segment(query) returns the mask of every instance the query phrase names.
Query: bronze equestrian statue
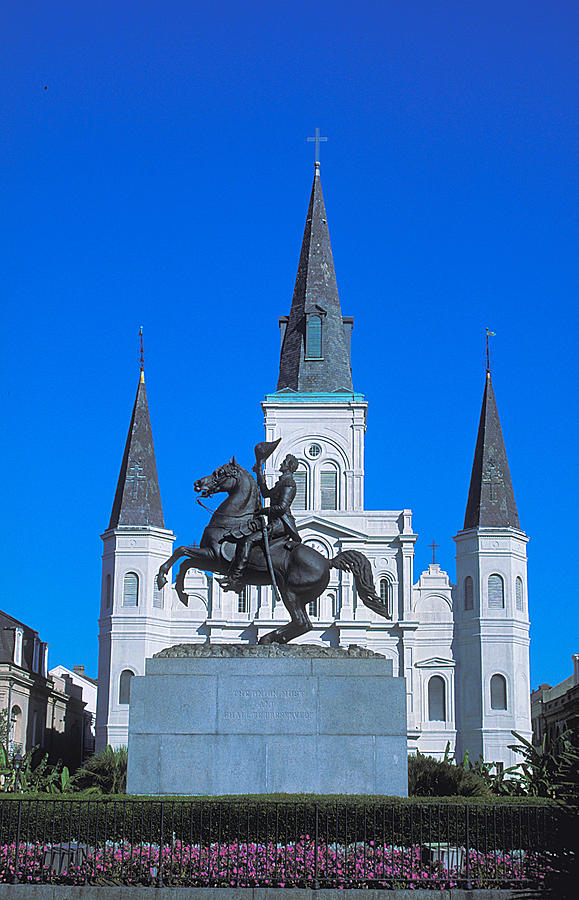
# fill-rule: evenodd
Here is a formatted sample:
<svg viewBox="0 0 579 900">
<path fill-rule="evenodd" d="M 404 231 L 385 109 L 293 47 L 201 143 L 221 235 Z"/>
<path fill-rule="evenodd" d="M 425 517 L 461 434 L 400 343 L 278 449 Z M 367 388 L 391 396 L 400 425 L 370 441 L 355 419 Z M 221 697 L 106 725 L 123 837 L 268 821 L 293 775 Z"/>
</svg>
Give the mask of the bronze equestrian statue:
<svg viewBox="0 0 579 900">
<path fill-rule="evenodd" d="M 278 445 L 279 441 L 256 445 L 256 465 L 257 483 L 249 472 L 232 460 L 194 483 L 194 490 L 204 498 L 223 491 L 228 495 L 213 514 L 198 546 L 181 546 L 161 565 L 157 577 L 159 590 L 167 583 L 167 574 L 174 563 L 184 556 L 175 584 L 177 593 L 184 605 L 188 605 L 188 596 L 184 589 L 184 577 L 189 568 L 196 568 L 225 576 L 221 583 L 224 589 L 238 592 L 246 585 L 272 585 L 274 592 L 278 592 L 290 616 L 290 622 L 263 636 L 259 643 L 285 643 L 313 629 L 305 608 L 322 594 L 329 582 L 331 567 L 353 573 L 357 593 L 366 606 L 385 618 L 389 617 L 387 608 L 376 593 L 369 561 L 360 551 L 348 550 L 329 560 L 313 548 L 302 543 L 291 510 L 296 488 L 293 473 L 297 467 L 297 460 L 290 453 L 280 466 L 282 476 L 273 488 L 267 488 L 262 470 L 263 462 Z M 259 492 L 265 498 L 270 497 L 270 506 L 263 509 Z"/>
</svg>

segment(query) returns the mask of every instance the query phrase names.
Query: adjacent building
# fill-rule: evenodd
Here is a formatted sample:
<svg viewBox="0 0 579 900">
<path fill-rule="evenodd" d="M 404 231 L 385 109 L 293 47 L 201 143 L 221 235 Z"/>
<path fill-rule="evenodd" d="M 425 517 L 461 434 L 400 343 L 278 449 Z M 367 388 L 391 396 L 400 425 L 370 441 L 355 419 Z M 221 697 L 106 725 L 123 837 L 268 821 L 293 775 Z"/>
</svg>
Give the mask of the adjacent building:
<svg viewBox="0 0 579 900">
<path fill-rule="evenodd" d="M 555 686 L 544 683 L 531 693 L 531 706 L 532 736 L 533 744 L 538 748 L 542 746 L 544 737 L 546 745 L 550 744 L 565 732 L 570 731 L 575 745 L 579 748 L 579 653 L 572 656 L 573 670 L 571 675 Z"/>
<path fill-rule="evenodd" d="M 52 763 L 60 759 L 73 769 L 83 760 L 83 733 L 85 717 L 85 701 L 77 691 L 71 691 L 66 679 L 55 671 L 49 673 L 47 668 L 48 644 L 40 640 L 38 632 L 7 614 L 0 611 L 0 708 L 3 733 L 0 737 L 10 755 L 20 757 L 36 746 L 48 754 Z"/>
<path fill-rule="evenodd" d="M 280 316 L 281 350 L 277 388 L 262 401 L 266 441 L 282 440 L 267 464 L 266 476 L 273 481 L 286 452 L 298 457 L 297 494 L 293 507 L 303 540 L 328 557 L 349 549 L 361 550 L 371 561 L 377 588 L 388 609 L 388 619 L 377 616 L 358 601 L 351 575 L 334 569 L 327 590 L 308 610 L 314 629 L 300 641 L 369 647 L 393 660 L 395 673 L 407 678 L 408 749 L 442 756 L 447 745 L 461 757 L 468 748 L 470 756 L 513 764 L 511 729 L 530 737 L 529 670 L 529 628 L 525 534 L 520 527 L 490 371 L 485 374 L 483 401 L 464 524 L 457 535 L 457 574 L 455 582 L 434 562 L 416 578 L 413 568 L 416 537 L 410 509 L 367 510 L 364 504 L 364 447 L 368 402 L 354 385 L 350 356 L 353 318 L 342 316 L 319 169 L 316 165 L 290 314 Z M 96 748 L 127 743 L 130 678 L 144 673 L 144 660 L 165 647 L 182 642 L 252 642 L 287 618 L 285 607 L 276 604 L 270 588 L 249 587 L 238 595 L 223 592 L 212 575 L 193 570 L 185 577 L 190 606 L 183 607 L 172 586 L 158 592 L 154 578 L 161 562 L 171 555 L 175 535 L 166 527 L 162 510 L 144 376 L 141 372 L 110 522 L 105 532 L 99 629 L 100 633 Z"/>
</svg>

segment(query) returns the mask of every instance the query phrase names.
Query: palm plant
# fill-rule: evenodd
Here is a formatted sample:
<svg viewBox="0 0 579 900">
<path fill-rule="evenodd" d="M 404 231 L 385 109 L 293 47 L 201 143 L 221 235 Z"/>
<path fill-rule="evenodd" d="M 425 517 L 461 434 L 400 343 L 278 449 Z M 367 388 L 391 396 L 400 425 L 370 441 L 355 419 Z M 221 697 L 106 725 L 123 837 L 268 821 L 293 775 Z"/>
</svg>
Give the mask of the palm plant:
<svg viewBox="0 0 579 900">
<path fill-rule="evenodd" d="M 90 757 L 81 768 L 77 770 L 72 778 L 73 786 L 77 789 L 92 793 L 113 794 L 126 793 L 126 784 L 128 751 L 126 746 L 113 749 L 109 744 L 103 751 Z"/>
</svg>

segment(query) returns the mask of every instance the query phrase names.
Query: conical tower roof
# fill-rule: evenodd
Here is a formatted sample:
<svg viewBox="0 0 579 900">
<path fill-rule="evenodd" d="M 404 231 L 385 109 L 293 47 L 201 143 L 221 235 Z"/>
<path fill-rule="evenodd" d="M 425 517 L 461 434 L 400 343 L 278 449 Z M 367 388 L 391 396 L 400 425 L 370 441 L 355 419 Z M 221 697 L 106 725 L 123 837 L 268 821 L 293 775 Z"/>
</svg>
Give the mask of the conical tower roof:
<svg viewBox="0 0 579 900">
<path fill-rule="evenodd" d="M 519 520 L 499 417 L 490 372 L 487 371 L 485 387 L 469 492 L 464 525 L 465 529 L 480 527 L 512 527 L 520 530 Z"/>
<path fill-rule="evenodd" d="M 343 324 L 325 207 L 318 163 L 315 172 L 291 308 L 282 346 L 277 390 L 289 389 L 300 392 L 320 392 L 353 391 L 349 351 Z M 306 328 L 309 315 L 319 315 L 322 323 L 322 356 L 314 359 L 306 357 Z"/>
<path fill-rule="evenodd" d="M 154 450 L 143 370 L 139 382 L 110 521 L 109 529 L 127 527 L 145 527 L 149 526 L 164 528 L 164 523 Z"/>
</svg>

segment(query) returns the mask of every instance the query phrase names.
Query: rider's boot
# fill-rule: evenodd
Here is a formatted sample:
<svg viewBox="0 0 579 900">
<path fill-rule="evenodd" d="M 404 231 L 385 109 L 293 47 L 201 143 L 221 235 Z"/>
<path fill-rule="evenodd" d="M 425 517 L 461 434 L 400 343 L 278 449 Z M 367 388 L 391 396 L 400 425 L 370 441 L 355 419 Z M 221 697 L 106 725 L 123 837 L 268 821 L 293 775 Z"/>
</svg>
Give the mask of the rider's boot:
<svg viewBox="0 0 579 900">
<path fill-rule="evenodd" d="M 226 577 L 218 581 L 224 591 L 231 591 L 239 593 L 244 586 L 244 575 L 250 555 L 251 543 L 250 539 L 237 543 L 235 556 L 228 573 Z"/>
</svg>

